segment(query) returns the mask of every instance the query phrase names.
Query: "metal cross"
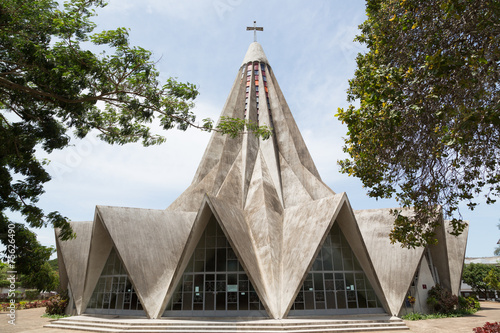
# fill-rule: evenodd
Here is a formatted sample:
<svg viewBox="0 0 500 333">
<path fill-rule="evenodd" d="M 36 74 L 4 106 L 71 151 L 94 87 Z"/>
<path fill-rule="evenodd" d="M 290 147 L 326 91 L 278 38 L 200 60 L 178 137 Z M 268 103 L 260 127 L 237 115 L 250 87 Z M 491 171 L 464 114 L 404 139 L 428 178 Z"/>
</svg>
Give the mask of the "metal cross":
<svg viewBox="0 0 500 333">
<path fill-rule="evenodd" d="M 254 42 L 257 42 L 257 36 L 256 32 L 259 31 L 263 31 L 263 27 L 257 27 L 256 25 L 256 21 L 254 21 L 254 26 L 252 27 L 247 27 L 246 30 L 249 31 L 253 30 L 254 32 Z"/>
</svg>

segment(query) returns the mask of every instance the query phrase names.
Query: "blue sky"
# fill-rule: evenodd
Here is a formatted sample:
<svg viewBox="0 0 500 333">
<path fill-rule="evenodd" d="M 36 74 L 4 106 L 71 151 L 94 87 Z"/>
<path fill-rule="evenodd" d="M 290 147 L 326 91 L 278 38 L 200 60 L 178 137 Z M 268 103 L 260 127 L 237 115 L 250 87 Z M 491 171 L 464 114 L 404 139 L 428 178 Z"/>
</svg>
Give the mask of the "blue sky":
<svg viewBox="0 0 500 333">
<path fill-rule="evenodd" d="M 337 160 L 343 158 L 342 146 L 346 128 L 334 116 L 338 107 L 347 107 L 346 89 L 355 69 L 355 55 L 365 49 L 353 41 L 358 25 L 365 20 L 365 2 L 360 0 L 344 1 L 309 1 L 175 0 L 111 0 L 106 8 L 97 10 L 97 30 L 125 27 L 130 28 L 131 43 L 152 50 L 163 80 L 171 76 L 197 84 L 200 92 L 195 111 L 200 120 L 206 117 L 216 119 L 221 111 L 248 47 L 253 40 L 253 33 L 244 30 L 255 21 L 265 30 L 258 33 L 258 37 L 323 180 L 336 192 L 346 192 L 354 209 L 397 207 L 395 201 L 369 199 L 359 181 L 339 173 Z M 190 184 L 210 136 L 197 130 L 166 132 L 167 142 L 160 146 L 145 148 L 138 144 L 122 146 L 110 146 L 89 136 L 86 140 L 74 141 L 72 146 L 47 156 L 52 162 L 48 167 L 53 179 L 46 187 L 46 192 L 39 204 L 47 211 L 57 210 L 74 221 L 93 220 L 95 205 L 104 205 L 164 209 Z M 496 226 L 499 221 L 499 205 L 487 205 L 483 203 L 473 212 L 463 209 L 463 217 L 470 222 L 467 256 L 491 256 L 500 234 Z M 36 230 L 42 243 L 46 245 L 54 245 L 53 229 Z"/>
</svg>

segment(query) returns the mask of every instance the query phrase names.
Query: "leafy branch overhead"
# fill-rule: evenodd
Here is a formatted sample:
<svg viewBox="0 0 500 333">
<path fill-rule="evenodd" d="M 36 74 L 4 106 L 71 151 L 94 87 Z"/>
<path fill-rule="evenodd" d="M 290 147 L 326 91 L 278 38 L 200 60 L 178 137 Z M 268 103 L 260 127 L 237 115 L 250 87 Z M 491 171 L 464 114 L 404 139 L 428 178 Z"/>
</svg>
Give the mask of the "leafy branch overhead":
<svg viewBox="0 0 500 333">
<path fill-rule="evenodd" d="M 367 0 L 367 17 L 356 40 L 368 46 L 368 52 L 357 56 L 357 69 L 348 89 L 348 101 L 359 101 L 359 106 L 352 105 L 338 111 L 337 117 L 349 127 L 344 149 L 350 158 L 340 161 L 341 171 L 361 179 L 370 196 L 377 198 L 395 197 L 403 207 L 414 207 L 415 217 L 404 217 L 394 210 L 395 222 L 390 238 L 409 248 L 435 242 L 434 228 L 442 222 L 441 208 L 445 218 L 451 220 L 452 234 L 459 235 L 467 224 L 462 220 L 458 205 L 464 201 L 472 211 L 478 203 L 478 196 L 484 196 L 486 203 L 494 203 L 500 191 L 500 2 L 489 0 L 431 0 L 427 1 L 407 0 Z"/>
<path fill-rule="evenodd" d="M 94 33 L 95 25 L 90 19 L 96 14 L 94 8 L 106 6 L 102 0 L 73 0 L 64 4 L 63 9 L 53 0 L 37 0 L 29 1 L 5 0 L 0 3 L 0 196 L 1 221 L 7 221 L 5 210 L 19 211 L 31 227 L 40 227 L 49 224 L 62 229 L 62 239 L 71 238 L 72 232 L 67 220 L 57 212 L 45 214 L 36 204 L 43 191 L 43 184 L 51 179 L 43 165 L 35 156 L 35 146 L 49 152 L 66 147 L 69 143 L 68 131 L 73 130 L 77 137 L 83 138 L 92 130 L 98 130 L 100 139 L 113 144 L 140 142 L 146 146 L 163 143 L 166 137 L 152 132 L 151 127 L 153 120 L 157 119 L 164 131 L 176 127 L 182 130 L 192 127 L 207 131 L 217 131 L 234 136 L 245 131 L 253 132 L 265 138 L 270 136 L 270 129 L 239 119 L 224 119 L 214 126 L 212 120 L 204 119 L 202 125 L 198 125 L 192 109 L 198 93 L 197 87 L 190 83 L 183 83 L 171 78 L 162 84 L 150 51 L 130 45 L 127 30 L 122 28 Z M 103 49 L 102 53 L 94 53 L 84 46 Z"/>
</svg>

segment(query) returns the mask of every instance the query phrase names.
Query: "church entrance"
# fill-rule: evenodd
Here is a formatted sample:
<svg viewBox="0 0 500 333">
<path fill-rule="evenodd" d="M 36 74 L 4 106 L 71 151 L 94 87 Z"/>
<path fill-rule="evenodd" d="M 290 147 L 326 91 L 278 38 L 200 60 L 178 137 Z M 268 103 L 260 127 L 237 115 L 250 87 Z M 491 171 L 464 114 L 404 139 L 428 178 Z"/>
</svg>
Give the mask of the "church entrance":
<svg viewBox="0 0 500 333">
<path fill-rule="evenodd" d="M 337 223 L 334 224 L 326 239 L 292 306 L 289 316 L 347 314 L 385 313 L 383 308 L 352 250 Z"/>
<path fill-rule="evenodd" d="M 106 263 L 88 304 L 85 313 L 92 314 L 117 314 L 138 315 L 145 316 L 145 313 L 128 275 L 121 260 L 117 254 L 115 248 L 113 247 L 108 258 Z"/>
<path fill-rule="evenodd" d="M 176 316 L 180 317 L 191 316 L 250 316 L 267 317 L 266 312 L 253 286 L 214 216 L 212 216 L 192 256 L 180 282 L 164 313 L 164 316 Z"/>
</svg>

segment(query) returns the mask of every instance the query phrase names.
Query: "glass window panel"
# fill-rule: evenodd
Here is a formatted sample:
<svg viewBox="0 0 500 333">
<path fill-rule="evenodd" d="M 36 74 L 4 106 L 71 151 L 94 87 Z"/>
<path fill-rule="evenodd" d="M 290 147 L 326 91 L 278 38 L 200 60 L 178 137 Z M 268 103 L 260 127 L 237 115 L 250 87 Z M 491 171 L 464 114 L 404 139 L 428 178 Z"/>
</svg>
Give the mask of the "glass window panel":
<svg viewBox="0 0 500 333">
<path fill-rule="evenodd" d="M 227 252 L 228 259 L 233 260 L 237 260 L 236 254 L 235 253 L 233 249 L 228 247 Z"/>
<path fill-rule="evenodd" d="M 193 269 L 194 272 L 202 272 L 204 269 L 204 263 L 206 262 L 202 261 L 195 261 Z"/>
<path fill-rule="evenodd" d="M 312 276 L 314 276 L 314 290 L 320 291 L 318 290 L 324 290 L 323 278 L 323 274 L 321 273 L 316 273 Z"/>
<path fill-rule="evenodd" d="M 210 310 L 214 310 L 215 306 L 215 292 L 206 292 L 205 295 L 205 302 L 204 307 L 205 305 L 205 310 L 212 311 Z"/>
<path fill-rule="evenodd" d="M 297 310 L 304 310 L 304 303 L 295 303 L 294 305 L 294 309 Z"/>
<path fill-rule="evenodd" d="M 318 258 L 314 261 L 312 269 L 314 271 L 320 271 L 324 268 L 322 268 L 322 263 L 321 258 Z"/>
<path fill-rule="evenodd" d="M 333 280 L 325 280 L 325 290 L 330 291 L 336 290 L 335 289 L 335 284 Z"/>
<path fill-rule="evenodd" d="M 314 292 L 312 291 L 304 291 L 305 309 L 310 310 L 314 310 Z"/>
<path fill-rule="evenodd" d="M 326 294 L 326 305 L 327 309 L 335 309 L 336 307 L 335 296 L 335 292 L 331 291 L 327 291 Z"/>
<path fill-rule="evenodd" d="M 206 251 L 206 255 L 205 270 L 208 271 L 215 271 L 215 249 L 207 249 Z"/>
<path fill-rule="evenodd" d="M 249 306 L 249 296 L 248 292 L 241 292 L 241 290 L 240 289 L 239 296 L 239 302 L 238 304 L 239 310 L 248 310 Z"/>
<path fill-rule="evenodd" d="M 347 257 L 344 261 L 344 270 L 349 271 L 353 270 L 354 268 L 352 259 L 348 258 Z"/>
<path fill-rule="evenodd" d="M 238 261 L 236 260 L 228 260 L 227 265 L 227 271 L 238 271 Z"/>
<path fill-rule="evenodd" d="M 206 248 L 215 248 L 216 246 L 216 238 L 214 237 L 207 237 L 206 240 Z"/>
<path fill-rule="evenodd" d="M 323 264 L 323 268 L 325 271 L 329 271 L 333 270 L 333 252 L 331 248 L 332 247 L 324 247 L 321 251 Z"/>
<path fill-rule="evenodd" d="M 192 292 L 184 292 L 183 295 L 182 306 L 182 310 L 191 310 L 192 308 Z"/>
<path fill-rule="evenodd" d="M 313 286 L 313 282 L 309 280 L 306 280 L 304 283 L 304 290 L 306 291 L 310 291 L 314 290 Z"/>
<path fill-rule="evenodd" d="M 216 271 L 226 271 L 226 249 L 224 248 L 218 248 L 217 251 L 217 262 Z"/>
<path fill-rule="evenodd" d="M 336 294 L 337 301 L 337 305 L 338 309 L 345 309 L 347 306 L 345 292 L 341 291 L 337 291 Z"/>
<path fill-rule="evenodd" d="M 237 274 L 228 274 L 227 276 L 227 280 L 228 284 L 232 285 L 236 285 L 237 283 Z"/>
<path fill-rule="evenodd" d="M 358 300 L 358 304 L 359 308 L 367 308 L 366 292 L 362 291 L 358 291 L 357 294 Z"/>
<path fill-rule="evenodd" d="M 205 260 L 205 249 L 203 248 L 197 248 L 195 251 L 195 257 L 194 255 L 195 260 Z"/>
<path fill-rule="evenodd" d="M 355 286 L 354 275 L 353 273 L 346 273 L 345 275 L 346 289 L 349 290 L 355 290 Z"/>
<path fill-rule="evenodd" d="M 342 271 L 344 270 L 343 266 L 342 255 L 340 249 L 334 248 L 333 249 L 333 262 L 334 270 L 337 271 Z"/>
</svg>

